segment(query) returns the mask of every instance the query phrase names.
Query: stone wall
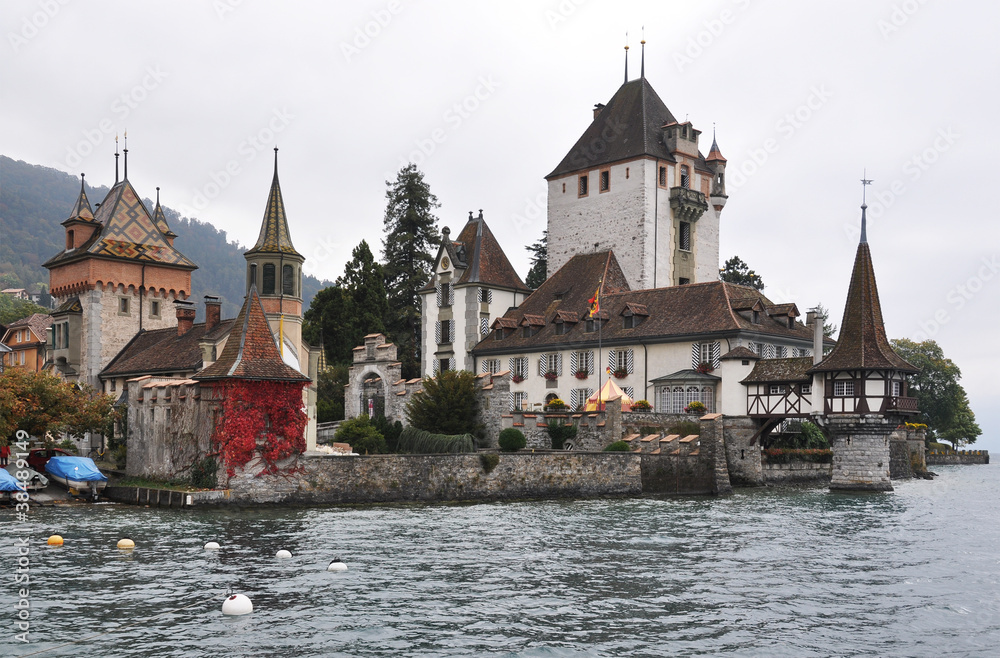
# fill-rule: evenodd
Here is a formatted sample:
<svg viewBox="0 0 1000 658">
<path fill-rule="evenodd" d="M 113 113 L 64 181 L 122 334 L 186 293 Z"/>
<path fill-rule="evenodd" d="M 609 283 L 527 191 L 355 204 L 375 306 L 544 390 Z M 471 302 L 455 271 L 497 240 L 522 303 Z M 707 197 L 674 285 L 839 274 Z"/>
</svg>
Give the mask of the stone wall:
<svg viewBox="0 0 1000 658">
<path fill-rule="evenodd" d="M 964 451 L 954 451 L 944 452 L 932 451 L 926 454 L 926 461 L 927 465 L 964 465 L 989 464 L 989 454 L 987 450 L 972 450 Z"/>
<path fill-rule="evenodd" d="M 759 428 L 756 422 L 748 417 L 724 417 L 723 431 L 729 477 L 733 486 L 763 486 L 765 482 L 762 463 L 762 454 L 760 436 L 750 444 Z"/>
<path fill-rule="evenodd" d="M 821 482 L 830 480 L 832 471 L 832 464 L 800 461 L 794 461 L 789 463 L 773 464 L 767 463 L 763 464 L 763 476 L 766 484 L 786 484 L 810 482 Z"/>
<path fill-rule="evenodd" d="M 219 501 L 240 504 L 297 503 L 310 504 L 479 500 L 636 495 L 642 492 L 641 459 L 638 454 L 565 452 L 541 453 L 499 453 L 497 466 L 488 471 L 483 457 L 494 453 L 436 455 L 301 456 L 297 464 L 299 471 L 296 475 L 256 476 L 254 465 L 229 480 L 230 494 Z"/>
<path fill-rule="evenodd" d="M 890 475 L 891 479 L 909 479 L 913 478 L 914 474 L 911 462 L 911 457 L 908 444 L 904 437 L 900 439 L 894 434 L 889 442 L 890 454 Z"/>
<path fill-rule="evenodd" d="M 553 421 L 565 425 L 574 425 L 577 429 L 577 435 L 571 440 L 572 449 L 600 452 L 611 443 L 622 438 L 623 434 L 621 405 L 619 400 L 607 403 L 605 411 L 595 412 L 534 413 L 518 411 L 502 416 L 502 428 L 513 427 L 524 432 L 527 449 L 551 449 L 552 445 L 548 430 L 548 424 Z"/>
<path fill-rule="evenodd" d="M 897 425 L 895 421 L 879 414 L 846 414 L 827 417 L 833 455 L 833 466 L 830 488 L 834 490 L 859 491 L 893 491 L 890 479 L 890 436 Z"/>
</svg>

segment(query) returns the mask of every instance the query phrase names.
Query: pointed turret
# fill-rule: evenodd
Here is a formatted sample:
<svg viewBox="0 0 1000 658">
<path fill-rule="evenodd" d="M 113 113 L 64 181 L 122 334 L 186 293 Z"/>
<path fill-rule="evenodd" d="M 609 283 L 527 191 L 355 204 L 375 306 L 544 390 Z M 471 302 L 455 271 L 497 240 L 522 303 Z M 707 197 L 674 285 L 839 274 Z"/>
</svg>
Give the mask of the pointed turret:
<svg viewBox="0 0 1000 658">
<path fill-rule="evenodd" d="M 254 247 L 247 251 L 245 256 L 256 253 L 278 253 L 291 254 L 300 258 L 303 258 L 295 249 L 290 238 L 290 234 L 278 177 L 277 156 L 278 149 L 275 147 L 274 173 L 263 220 L 258 239 Z"/>
<path fill-rule="evenodd" d="M 164 236 L 169 244 L 173 247 L 173 241 L 177 236 L 169 227 L 166 220 L 165 215 L 161 207 L 159 195 L 160 187 L 156 187 L 157 193 L 156 204 L 153 215 L 153 222 L 157 228 Z"/>
<path fill-rule="evenodd" d="M 100 226 L 95 220 L 84 186 L 84 174 L 81 174 L 81 187 L 80 192 L 68 218 L 61 223 L 66 229 L 66 251 L 73 251 L 89 241 Z"/>
<path fill-rule="evenodd" d="M 94 215 L 90 203 L 85 190 L 84 178 L 85 174 L 81 173 L 81 185 L 80 192 L 68 219 L 63 222 L 64 226 L 68 222 L 76 220 L 94 222 Z"/>
<path fill-rule="evenodd" d="M 720 212 L 725 205 L 728 198 L 725 185 L 725 171 L 727 160 L 722 155 L 717 143 L 714 128 L 713 131 L 713 140 L 710 152 L 705 162 L 712 171 L 713 175 L 711 189 L 710 202 L 717 212 Z"/>
</svg>

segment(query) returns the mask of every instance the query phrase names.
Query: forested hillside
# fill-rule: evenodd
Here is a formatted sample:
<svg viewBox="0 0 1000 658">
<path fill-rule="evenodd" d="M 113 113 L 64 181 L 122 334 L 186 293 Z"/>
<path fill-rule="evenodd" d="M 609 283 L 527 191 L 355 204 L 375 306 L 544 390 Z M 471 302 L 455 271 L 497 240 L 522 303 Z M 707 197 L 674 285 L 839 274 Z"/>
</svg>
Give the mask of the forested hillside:
<svg viewBox="0 0 1000 658">
<path fill-rule="evenodd" d="M 60 171 L 0 156 L 0 274 L 11 287 L 23 287 L 33 291 L 48 285 L 48 272 L 41 264 L 61 251 L 64 243 L 64 229 L 60 223 L 67 218 L 79 191 L 79 179 Z M 192 292 L 199 305 L 199 320 L 203 317 L 202 299 L 205 294 L 217 294 L 223 299 L 223 317 L 234 317 L 243 301 L 245 284 L 245 261 L 242 256 L 245 249 L 211 224 L 194 218 L 181 218 L 177 212 L 164 205 L 164 211 L 171 229 L 176 233 L 175 247 L 200 267 L 192 275 Z M 317 291 L 330 284 L 307 275 L 303 280 L 304 305 L 307 309 Z M 86 190 L 92 206 L 101 202 L 109 190 L 104 186 L 96 188 L 87 185 Z M 147 207 L 151 212 L 156 202 L 146 198 Z"/>
</svg>

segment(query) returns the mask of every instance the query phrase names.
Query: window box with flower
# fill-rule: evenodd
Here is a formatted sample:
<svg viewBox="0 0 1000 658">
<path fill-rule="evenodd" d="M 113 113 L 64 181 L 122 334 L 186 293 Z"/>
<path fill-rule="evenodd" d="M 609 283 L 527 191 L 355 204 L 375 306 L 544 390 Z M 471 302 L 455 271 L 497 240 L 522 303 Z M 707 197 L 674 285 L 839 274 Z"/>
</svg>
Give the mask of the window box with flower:
<svg viewBox="0 0 1000 658">
<path fill-rule="evenodd" d="M 550 412 L 563 412 L 567 410 L 568 406 L 565 402 L 558 398 L 554 398 L 545 404 L 545 411 Z"/>
<path fill-rule="evenodd" d="M 652 405 L 646 400 L 637 400 L 632 403 L 631 407 L 633 411 L 647 412 L 652 410 Z"/>
<path fill-rule="evenodd" d="M 694 414 L 698 414 L 700 415 L 706 413 L 707 410 L 705 405 L 699 401 L 691 401 L 684 409 L 685 413 Z"/>
<path fill-rule="evenodd" d="M 707 362 L 702 362 L 696 367 L 696 371 L 701 374 L 708 374 L 714 371 L 714 367 L 711 363 Z"/>
<path fill-rule="evenodd" d="M 625 378 L 629 374 L 626 368 L 619 368 L 613 371 L 613 376 L 619 379 Z"/>
<path fill-rule="evenodd" d="M 520 375 L 512 375 L 511 380 L 514 383 L 520 383 L 524 381 L 525 381 L 525 377 Z"/>
<path fill-rule="evenodd" d="M 544 375 L 545 380 L 553 381 L 558 378 L 558 373 L 553 370 L 548 370 Z"/>
<path fill-rule="evenodd" d="M 575 377 L 582 380 L 588 378 L 590 374 L 588 370 L 583 369 L 575 371 Z"/>
</svg>

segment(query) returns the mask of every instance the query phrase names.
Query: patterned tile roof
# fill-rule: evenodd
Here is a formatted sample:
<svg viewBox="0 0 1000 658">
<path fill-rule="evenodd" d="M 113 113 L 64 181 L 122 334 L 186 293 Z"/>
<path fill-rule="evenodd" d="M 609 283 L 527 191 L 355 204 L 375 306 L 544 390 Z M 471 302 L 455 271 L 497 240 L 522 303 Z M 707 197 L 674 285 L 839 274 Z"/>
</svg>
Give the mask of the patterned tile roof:
<svg viewBox="0 0 1000 658">
<path fill-rule="evenodd" d="M 751 372 L 741 383 L 747 384 L 752 383 L 809 382 L 813 378 L 808 373 L 812 365 L 812 357 L 797 357 L 793 358 L 767 359 L 758 360 Z"/>
<path fill-rule="evenodd" d="M 837 344 L 823 360 L 812 368 L 813 372 L 848 370 L 880 370 L 887 369 L 915 373 L 920 370 L 894 352 L 887 338 L 883 320 L 869 245 L 865 238 L 863 209 L 862 241 L 858 248 Z"/>
<path fill-rule="evenodd" d="M 85 221 L 94 222 L 94 215 L 90 203 L 85 190 L 83 173 L 81 176 L 81 189 L 73 208 L 70 213 L 69 218 L 63 223 L 74 221 Z"/>
<path fill-rule="evenodd" d="M 163 211 L 160 204 L 159 197 L 159 187 L 157 187 L 157 197 L 156 204 L 153 215 L 153 223 L 164 236 L 170 238 L 177 237 L 176 234 L 171 231 L 168 225 Z"/>
<path fill-rule="evenodd" d="M 309 378 L 282 361 L 277 342 L 268 323 L 255 286 L 253 284 L 243 306 L 234 322 L 229 338 L 223 351 L 216 362 L 193 376 L 195 380 L 216 380 L 234 378 L 253 380 L 288 381 L 298 381 L 309 382 Z"/>
<path fill-rule="evenodd" d="M 208 333 L 205 323 L 194 324 L 183 336 L 178 336 L 178 331 L 176 327 L 153 330 L 144 330 L 136 335 L 112 360 L 101 373 L 102 378 L 115 377 L 133 377 L 147 374 L 174 373 L 179 374 L 196 372 L 203 367 L 202 353 L 199 343 L 203 340 L 217 340 L 230 331 L 234 321 L 231 319 L 222 321 Z"/>
<path fill-rule="evenodd" d="M 258 239 L 255 245 L 244 254 L 247 255 L 257 253 L 281 253 L 290 254 L 301 257 L 292 244 L 278 177 L 277 164 L 277 148 L 275 148 L 275 156 L 274 173 L 265 211 Z"/>
<path fill-rule="evenodd" d="M 644 156 L 650 156 L 669 162 L 676 162 L 675 158 L 667 148 L 662 138 L 662 127 L 667 124 L 676 123 L 676 119 L 644 77 L 623 84 L 559 164 L 546 178 L 550 178 L 623 160 Z M 695 167 L 706 172 L 710 171 L 703 157 L 699 154 L 695 162 Z M 601 145 L 600 149 L 594 148 L 595 143 Z"/>
<path fill-rule="evenodd" d="M 735 311 L 734 305 L 746 306 L 748 298 L 763 306 L 773 305 L 762 293 L 745 286 L 717 281 L 645 290 L 630 290 L 612 252 L 574 256 L 516 309 L 510 310 L 503 316 L 518 327 L 527 315 L 545 318 L 546 325 L 533 336 L 524 336 L 522 332 L 515 332 L 501 340 L 488 336 L 473 349 L 476 354 L 507 353 L 521 351 L 538 351 L 550 346 L 564 348 L 598 342 L 598 332 L 587 332 L 586 323 L 578 323 L 562 334 L 557 334 L 553 322 L 557 311 L 573 311 L 584 319 L 589 318 L 589 302 L 603 277 L 599 316 L 608 320 L 600 327 L 601 338 L 605 344 L 623 344 L 636 341 L 674 340 L 678 338 L 741 333 L 759 336 L 764 339 L 789 339 L 811 342 L 813 331 L 797 321 L 790 328 L 785 317 L 773 318 L 763 313 L 759 314 L 758 323 L 753 322 L 752 311 Z M 644 308 L 648 313 L 637 326 L 627 328 L 620 317 L 625 311 Z"/>
<path fill-rule="evenodd" d="M 90 256 L 160 264 L 191 270 L 197 269 L 196 265 L 168 243 L 166 238 L 157 226 L 129 181 L 125 179 L 112 187 L 93 218 L 102 225 L 83 246 L 70 252 L 63 251 L 44 264 L 48 268 Z"/>
<path fill-rule="evenodd" d="M 56 309 L 53 311 L 53 315 L 68 313 L 82 313 L 82 306 L 79 297 L 74 296 L 68 299 L 64 302 Z"/>
</svg>

